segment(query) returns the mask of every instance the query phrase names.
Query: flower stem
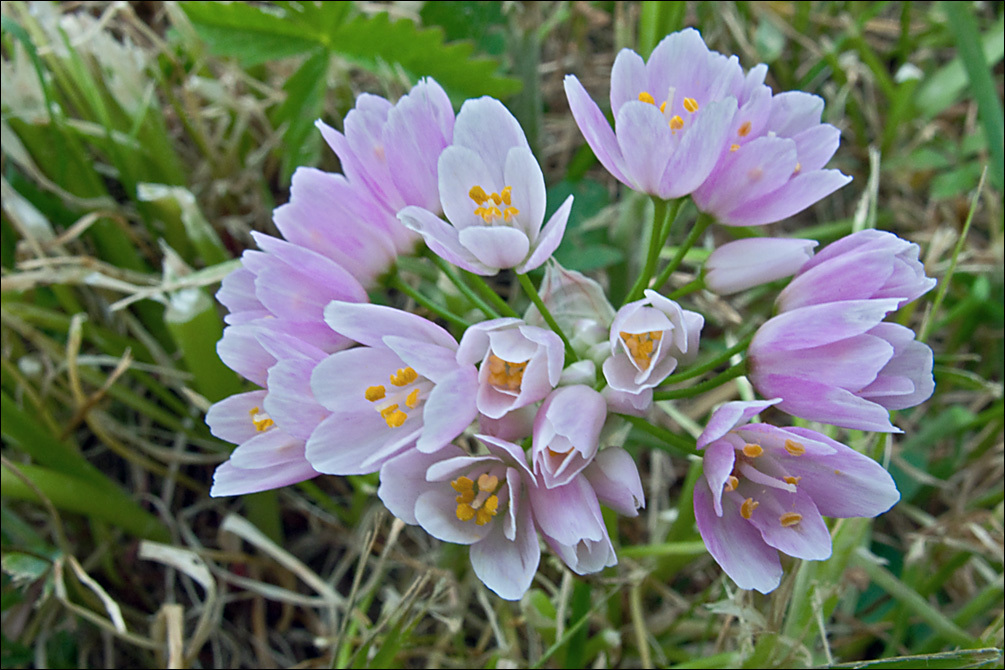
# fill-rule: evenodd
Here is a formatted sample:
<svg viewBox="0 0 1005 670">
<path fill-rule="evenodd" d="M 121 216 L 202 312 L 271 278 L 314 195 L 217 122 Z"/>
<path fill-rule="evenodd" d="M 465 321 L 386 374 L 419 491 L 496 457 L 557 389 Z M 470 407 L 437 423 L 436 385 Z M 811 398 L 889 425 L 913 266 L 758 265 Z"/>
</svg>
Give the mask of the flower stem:
<svg viewBox="0 0 1005 670">
<path fill-rule="evenodd" d="M 653 196 L 654 212 L 651 234 L 644 266 L 639 276 L 625 298 L 625 304 L 641 298 L 655 271 L 659 258 L 659 252 L 672 224 L 684 201 L 684 198 L 668 201 Z"/>
<path fill-rule="evenodd" d="M 664 380 L 663 385 L 675 384 L 701 375 L 716 368 L 720 365 L 728 361 L 732 356 L 745 350 L 753 338 L 755 330 L 748 333 L 735 344 L 712 358 L 686 370 L 672 375 L 668 377 Z"/>
<path fill-rule="evenodd" d="M 670 276 L 680 265 L 686 255 L 687 251 L 691 249 L 708 226 L 714 221 L 714 217 L 705 213 L 701 213 L 685 240 L 677 250 L 675 255 L 667 266 L 660 273 L 652 284 L 652 289 L 658 291 L 668 281 Z"/>
<path fill-rule="evenodd" d="M 578 357 L 572 347 L 570 342 L 544 303 L 530 279 L 524 274 L 515 273 L 516 276 L 523 290 L 538 310 L 551 329 L 560 337 L 563 342 L 565 347 L 567 363 L 578 361 Z"/>
<path fill-rule="evenodd" d="M 704 288 L 705 284 L 703 276 L 698 278 L 680 287 L 668 295 L 667 297 L 672 300 L 676 300 Z"/>
<path fill-rule="evenodd" d="M 422 294 L 416 289 L 403 280 L 399 275 L 395 274 L 388 281 L 389 286 L 412 298 L 418 304 L 450 323 L 466 330 L 470 325 L 467 321 L 434 302 L 428 297 Z"/>
<path fill-rule="evenodd" d="M 670 400 L 693 397 L 697 395 L 708 391 L 724 384 L 731 380 L 746 374 L 746 364 L 745 361 L 706 381 L 686 388 L 654 392 L 654 401 Z"/>
<path fill-rule="evenodd" d="M 430 259 L 470 302 L 485 314 L 489 319 L 499 318 L 500 315 L 488 304 L 479 297 L 464 281 L 450 264 L 435 254 L 431 252 L 427 254 Z"/>
<path fill-rule="evenodd" d="M 657 438 L 670 447 L 668 450 L 687 456 L 693 455 L 697 453 L 694 441 L 679 435 L 665 428 L 653 424 L 644 418 L 628 415 L 619 415 L 634 427 L 639 429 Z"/>
<path fill-rule="evenodd" d="M 475 290 L 502 315 L 510 317 L 519 318 L 519 316 L 511 306 L 479 276 L 467 271 L 462 271 L 462 276 L 473 285 Z"/>
</svg>

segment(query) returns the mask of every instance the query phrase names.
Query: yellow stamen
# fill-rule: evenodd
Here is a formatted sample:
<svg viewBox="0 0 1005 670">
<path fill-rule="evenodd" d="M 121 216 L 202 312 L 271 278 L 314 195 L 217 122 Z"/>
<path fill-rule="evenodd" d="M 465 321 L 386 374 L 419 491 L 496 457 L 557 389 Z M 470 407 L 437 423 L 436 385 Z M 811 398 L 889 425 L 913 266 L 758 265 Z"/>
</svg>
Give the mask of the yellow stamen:
<svg viewBox="0 0 1005 670">
<path fill-rule="evenodd" d="M 675 131 L 683 128 L 684 124 L 682 117 L 678 115 L 675 115 L 670 119 L 669 124 L 670 128 Z"/>
<path fill-rule="evenodd" d="M 746 137 L 750 133 L 752 126 L 751 122 L 749 120 L 742 123 L 737 132 L 738 136 L 742 137 Z"/>
<path fill-rule="evenodd" d="M 739 480 L 736 476 L 730 475 L 727 479 L 724 489 L 727 492 L 735 490 L 739 484 Z"/>
<path fill-rule="evenodd" d="M 748 497 L 741 505 L 740 511 L 742 518 L 749 520 L 753 512 L 759 505 L 759 503 Z"/>
<path fill-rule="evenodd" d="M 456 514 L 457 518 L 462 521 L 469 521 L 476 517 L 476 510 L 469 504 L 465 503 L 461 503 L 457 505 Z"/>
<path fill-rule="evenodd" d="M 507 207 L 503 212 L 503 217 L 506 222 L 511 222 L 515 217 L 519 215 L 519 210 L 514 207 Z"/>
<path fill-rule="evenodd" d="M 481 205 L 488 201 L 489 197 L 481 186 L 475 185 L 469 191 L 469 197 L 478 204 Z"/>
<path fill-rule="evenodd" d="M 382 385 L 375 385 L 367 388 L 365 392 L 365 398 L 372 403 L 382 399 L 386 396 L 386 388 Z"/>
<path fill-rule="evenodd" d="M 795 456 L 799 456 L 803 455 L 806 451 L 804 445 L 791 439 L 786 439 L 784 446 L 786 451 L 791 455 Z"/>
<path fill-rule="evenodd" d="M 488 359 L 489 373 L 488 382 L 497 388 L 512 391 L 519 391 L 521 388 L 522 380 L 528 361 L 518 362 L 505 361 L 494 354 L 490 354 Z"/>
<path fill-rule="evenodd" d="M 786 476 L 782 478 L 785 482 L 794 486 L 798 484 L 802 477 L 800 476 Z"/>
<path fill-rule="evenodd" d="M 256 406 L 249 411 L 256 432 L 264 432 L 275 425 L 274 422 L 268 414 L 260 412 L 260 408 Z"/>
<path fill-rule="evenodd" d="M 500 192 L 502 203 L 508 205 L 512 205 L 512 186 L 507 186 Z"/>
<path fill-rule="evenodd" d="M 685 97 L 683 101 L 683 106 L 689 113 L 693 113 L 697 111 L 699 107 L 698 102 L 694 99 L 689 97 Z"/>
<path fill-rule="evenodd" d="M 469 478 L 464 476 L 459 477 L 451 482 L 451 486 L 460 494 L 455 499 L 458 504 L 456 510 L 456 517 L 462 521 L 469 521 L 474 519 L 477 525 L 485 525 L 497 514 L 499 507 L 499 498 L 494 493 L 500 482 L 498 477 L 484 472 L 477 478 L 477 495 L 475 491 L 476 483 Z"/>
<path fill-rule="evenodd" d="M 498 506 L 498 497 L 492 494 L 485 502 L 483 506 L 478 509 L 475 521 L 477 525 L 481 526 L 486 524 L 497 514 Z"/>
<path fill-rule="evenodd" d="M 396 373 L 390 375 L 390 381 L 392 385 L 400 387 L 405 386 L 413 382 L 417 379 L 418 375 L 410 366 L 405 368 L 398 369 Z"/>
<path fill-rule="evenodd" d="M 779 518 L 780 522 L 783 527 L 790 527 L 798 524 L 802 520 L 802 515 L 798 513 L 790 512 L 782 514 Z"/>
<path fill-rule="evenodd" d="M 400 427 L 409 416 L 404 412 L 399 410 L 399 404 L 393 404 L 381 410 L 380 413 L 389 427 L 395 428 Z"/>
<path fill-rule="evenodd" d="M 740 147 L 740 145 L 735 143 L 730 145 L 730 152 L 734 152 L 738 150 Z"/>
<path fill-rule="evenodd" d="M 799 173 L 801 170 L 801 163 L 797 162 L 793 172 L 794 175 Z"/>
<path fill-rule="evenodd" d="M 647 103 L 655 105 L 655 101 L 652 95 L 644 91 L 638 94 L 638 100 Z"/>
<path fill-rule="evenodd" d="M 415 387 L 409 394 L 406 398 L 405 402 L 406 406 L 410 409 L 414 409 L 418 405 L 419 399 L 420 389 Z"/>
<path fill-rule="evenodd" d="M 760 445 L 756 444 L 746 444 L 742 450 L 745 455 L 751 458 L 756 458 L 763 454 L 763 449 Z"/>
<path fill-rule="evenodd" d="M 499 482 L 498 477 L 485 473 L 480 475 L 477 481 L 480 490 L 485 490 L 494 491 Z"/>
<path fill-rule="evenodd" d="M 619 334 L 637 367 L 643 370 L 647 370 L 651 363 L 652 357 L 655 351 L 656 343 L 660 341 L 662 337 L 662 331 L 651 331 L 640 333 L 630 333 L 622 331 Z"/>
</svg>

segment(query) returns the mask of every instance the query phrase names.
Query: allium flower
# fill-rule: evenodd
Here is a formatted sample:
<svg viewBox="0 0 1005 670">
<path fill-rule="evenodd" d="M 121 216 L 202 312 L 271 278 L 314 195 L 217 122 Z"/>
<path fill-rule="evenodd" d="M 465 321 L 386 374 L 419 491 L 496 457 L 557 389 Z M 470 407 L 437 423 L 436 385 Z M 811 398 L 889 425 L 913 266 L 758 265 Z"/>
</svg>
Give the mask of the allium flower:
<svg viewBox="0 0 1005 670">
<path fill-rule="evenodd" d="M 368 300 L 365 290 L 353 276 L 334 261 L 309 249 L 272 237 L 256 234 L 255 238 L 262 251 L 248 250 L 242 255 L 242 266 L 223 279 L 217 298 L 230 312 L 225 319 L 228 325 L 217 347 L 218 354 L 229 367 L 260 386 L 265 386 L 267 371 L 277 360 L 264 349 L 258 336 L 263 332 L 294 337 L 307 345 L 330 353 L 349 346 L 350 340 L 332 331 L 324 322 L 324 308 L 332 300 L 363 302 Z"/>
<path fill-rule="evenodd" d="M 525 273 L 539 266 L 550 257 L 561 241 L 572 204 L 571 196 L 561 205 L 542 230 L 546 204 L 546 195 L 543 175 L 518 122 L 498 100 L 485 97 L 465 102 L 455 121 L 453 143 L 440 154 L 438 165 L 439 196 L 448 224 L 427 207 L 408 206 L 397 214 L 404 224 L 422 235 L 430 249 L 449 262 L 477 274 L 494 275 L 501 269 L 512 268 L 519 273 Z"/>
<path fill-rule="evenodd" d="M 535 473 L 543 487 L 550 489 L 567 484 L 591 463 L 598 450 L 600 433 L 606 419 L 606 403 L 602 395 L 588 386 L 577 385 L 563 387 L 550 394 L 538 411 L 535 419 L 533 433 L 532 460 Z"/>
<path fill-rule="evenodd" d="M 651 390 L 676 369 L 679 363 L 691 362 L 697 356 L 699 335 L 704 323 L 703 317 L 695 312 L 683 309 L 675 302 L 647 288 L 644 298 L 626 305 L 618 311 L 611 326 L 609 335 L 610 355 L 603 363 L 603 371 L 608 383 L 613 389 L 635 395 L 644 394 L 651 399 Z"/>
<path fill-rule="evenodd" d="M 475 572 L 485 585 L 504 599 L 519 600 L 530 586 L 540 559 L 540 546 L 526 491 L 535 485 L 523 452 L 518 445 L 485 436 L 480 436 L 489 451 L 487 455 L 471 456 L 454 445 L 448 445 L 431 455 L 411 449 L 385 463 L 381 471 L 378 495 L 391 512 L 406 523 L 422 526 L 429 534 L 443 541 L 470 545 L 470 559 Z"/>
<path fill-rule="evenodd" d="M 333 301 L 325 311 L 325 319 L 332 329 L 362 346 L 335 353 L 319 363 L 312 375 L 311 384 L 316 398 L 331 413 L 311 435 L 307 443 L 306 456 L 315 469 L 328 474 L 361 474 L 377 471 L 388 458 L 414 445 L 421 451 L 430 452 L 443 447 L 469 426 L 476 416 L 477 371 L 474 365 L 456 362 L 457 342 L 442 328 L 416 315 L 383 306 Z"/>
<path fill-rule="evenodd" d="M 879 464 L 850 448 L 812 430 L 797 427 L 779 428 L 765 424 L 740 425 L 778 400 L 728 403 L 715 411 L 696 445 L 704 451 L 704 481 L 694 487 L 694 510 L 698 528 L 711 555 L 740 588 L 769 592 L 779 585 L 782 569 L 777 551 L 808 560 L 823 560 L 831 555 L 831 538 L 822 517 L 873 517 L 883 513 L 900 499 L 894 480 Z"/>
<path fill-rule="evenodd" d="M 889 232 L 870 229 L 849 235 L 829 245 L 802 267 L 798 274 L 781 293 L 776 302 L 778 309 L 783 312 L 805 306 L 847 300 L 897 298 L 897 309 L 918 298 L 936 285 L 936 279 L 926 277 L 924 265 L 919 261 L 919 246 L 906 241 Z"/>
<path fill-rule="evenodd" d="M 564 269 L 553 258 L 546 267 L 539 291 L 542 300 L 562 330 L 569 337 L 573 348 L 579 356 L 596 360 L 599 365 L 606 356 L 606 342 L 615 312 L 607 298 L 604 289 L 594 280 L 578 272 Z M 535 305 L 531 304 L 524 315 L 527 323 L 545 328 L 546 322 Z"/>
<path fill-rule="evenodd" d="M 890 432 L 900 432 L 890 422 L 888 411 L 915 406 L 930 397 L 934 389 L 932 374 L 933 357 L 930 347 L 914 340 L 913 330 L 896 324 L 883 322 L 884 317 L 897 308 L 899 300 L 887 299 L 841 301 L 804 307 L 780 314 L 766 322 L 757 332 L 748 349 L 748 377 L 761 396 L 782 398 L 778 409 L 802 418 L 854 429 Z"/>
<path fill-rule="evenodd" d="M 502 318 L 476 324 L 467 329 L 462 337 L 457 354 L 457 361 L 462 364 L 480 363 L 477 405 L 480 412 L 491 419 L 498 419 L 510 412 L 544 399 L 559 382 L 564 362 L 564 346 L 560 338 L 550 330 L 528 325 L 516 318 Z"/>
<path fill-rule="evenodd" d="M 395 215 L 403 206 L 416 205 L 438 209 L 436 160 L 452 139 L 454 116 L 450 102 L 443 90 L 432 79 L 424 79 L 395 104 L 375 95 L 363 94 L 346 117 L 344 135 L 320 121 L 316 124 L 326 141 L 339 157 L 345 175 L 328 173 L 314 168 L 300 167 L 293 175 L 289 202 L 274 211 L 274 221 L 285 239 L 333 259 L 366 286 L 371 287 L 392 266 L 397 255 L 412 252 L 417 241 L 416 235 L 400 224 Z"/>
<path fill-rule="evenodd" d="M 719 223 L 737 226 L 763 225 L 794 215 L 850 182 L 851 178 L 834 169 L 823 169 L 838 148 L 841 133 L 835 126 L 820 123 L 824 102 L 819 97 L 799 91 L 787 92 L 772 96 L 769 88 L 762 85 L 753 90 L 748 100 L 742 102 L 731 129 L 729 145 L 706 180 L 692 195 L 698 209 L 714 216 Z"/>
<path fill-rule="evenodd" d="M 813 248 L 817 245 L 817 241 L 786 238 L 746 238 L 727 243 L 714 250 L 703 266 L 705 287 L 721 295 L 728 295 L 795 274 L 813 255 Z"/>
<path fill-rule="evenodd" d="M 228 460 L 215 470 L 210 496 L 245 494 L 276 488 L 308 479 L 320 474 L 307 462 L 305 455 L 305 441 L 327 413 L 314 399 L 310 386 L 310 375 L 315 365 L 327 355 L 324 351 L 311 347 L 291 335 L 267 333 L 259 334 L 263 350 L 278 361 L 268 369 L 267 389 L 234 395 L 211 406 L 205 419 L 215 436 L 238 445 Z"/>
<path fill-rule="evenodd" d="M 796 416 L 850 428 L 893 432 L 897 430 L 890 422 L 888 411 L 909 408 L 926 400 L 934 390 L 932 349 L 916 340 L 911 329 L 882 321 L 886 315 L 931 289 L 936 280 L 927 278 L 918 259 L 918 247 L 881 231 L 862 231 L 828 246 L 805 265 L 777 300 L 783 312 L 766 322 L 757 332 L 748 350 L 749 380 L 764 397 L 782 397 L 779 408 Z"/>
<path fill-rule="evenodd" d="M 633 189 L 666 199 L 677 198 L 690 194 L 706 180 L 729 143 L 729 133 L 737 107 L 737 96 L 744 91 L 744 74 L 735 56 L 730 58 L 709 50 L 697 30 L 687 29 L 668 36 L 657 45 L 647 63 L 636 53 L 626 49 L 619 53 L 612 68 L 610 100 L 616 126 L 613 131 L 603 113 L 574 75 L 565 77 L 565 88 L 572 113 L 587 142 L 606 169 L 621 182 Z"/>
</svg>

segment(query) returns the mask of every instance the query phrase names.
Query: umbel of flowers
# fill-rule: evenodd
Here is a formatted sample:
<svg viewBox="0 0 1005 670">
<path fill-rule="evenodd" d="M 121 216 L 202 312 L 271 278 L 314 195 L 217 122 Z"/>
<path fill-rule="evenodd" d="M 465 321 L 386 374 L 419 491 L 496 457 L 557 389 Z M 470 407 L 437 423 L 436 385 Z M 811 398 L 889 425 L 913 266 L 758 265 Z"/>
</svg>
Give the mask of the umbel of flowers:
<svg viewBox="0 0 1005 670">
<path fill-rule="evenodd" d="M 736 59 L 709 50 L 695 29 L 666 36 L 647 61 L 627 49 L 618 56 L 610 78 L 614 128 L 573 75 L 565 79 L 571 112 L 598 159 L 625 186 L 652 196 L 655 214 L 638 279 L 620 304 L 613 304 L 599 283 L 554 262 L 574 202 L 569 196 L 548 219 L 544 176 L 517 120 L 497 99 L 466 100 L 456 116 L 443 89 L 427 78 L 394 104 L 375 95 L 361 95 L 340 132 L 319 121 L 319 130 L 341 161 L 343 175 L 302 167 L 294 174 L 290 201 L 273 213 L 283 239 L 260 235 L 217 295 L 230 312 L 219 348 L 220 358 L 259 388 L 213 404 L 206 418 L 213 434 L 238 446 L 216 471 L 211 496 L 235 495 L 280 487 L 321 475 L 379 474 L 378 497 L 395 516 L 445 542 L 468 545 L 473 572 L 503 599 L 520 599 L 534 581 L 544 547 L 577 574 L 593 574 L 618 562 L 601 506 L 632 517 L 646 504 L 632 445 L 614 441 L 625 421 L 645 426 L 656 403 L 691 397 L 745 373 L 764 400 L 727 403 L 714 411 L 698 441 L 665 429 L 657 430 L 672 448 L 704 458 L 704 477 L 693 492 L 696 525 L 712 556 L 739 587 L 771 592 L 783 576 L 778 552 L 815 561 L 830 555 L 830 535 L 822 517 L 877 516 L 900 499 L 894 482 L 880 464 L 816 430 L 750 421 L 769 410 L 839 427 L 894 432 L 889 412 L 919 405 L 933 393 L 932 350 L 886 316 L 932 289 L 914 245 L 882 231 L 860 231 L 814 252 L 816 241 L 761 237 L 726 244 L 710 255 L 698 279 L 675 295 L 702 289 L 728 295 L 794 276 L 753 338 L 720 354 L 701 355 L 705 317 L 670 298 L 665 286 L 687 250 L 709 225 L 762 226 L 798 213 L 851 180 L 825 165 L 838 148 L 839 130 L 821 121 L 823 100 L 803 92 L 774 93 L 765 83 L 765 65 L 745 72 Z M 485 318 L 455 315 L 399 275 L 395 259 L 412 253 L 432 263 Z M 672 260 L 660 269 L 660 252 L 686 199 L 700 211 Z M 519 314 L 480 277 L 510 271 L 530 304 Z M 406 294 L 432 318 L 368 301 L 388 288 Z M 745 353 L 745 363 L 722 371 L 732 356 Z M 677 382 L 704 374 L 711 377 L 693 387 Z M 537 286 L 526 273 L 541 267 L 545 273 Z"/>
</svg>

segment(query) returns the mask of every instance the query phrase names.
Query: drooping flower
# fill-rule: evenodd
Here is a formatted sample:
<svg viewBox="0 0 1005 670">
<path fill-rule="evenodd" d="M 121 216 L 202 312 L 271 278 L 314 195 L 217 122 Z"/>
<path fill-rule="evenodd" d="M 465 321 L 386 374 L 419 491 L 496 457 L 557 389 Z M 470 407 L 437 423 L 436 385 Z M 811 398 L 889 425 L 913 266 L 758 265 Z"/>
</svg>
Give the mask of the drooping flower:
<svg viewBox="0 0 1005 670">
<path fill-rule="evenodd" d="M 703 270 L 705 287 L 721 295 L 732 294 L 795 274 L 813 255 L 813 248 L 817 245 L 817 241 L 788 238 L 746 238 L 727 243 L 714 250 L 705 263 Z"/>
<path fill-rule="evenodd" d="M 768 224 L 798 213 L 850 182 L 851 178 L 834 169 L 823 169 L 839 146 L 840 131 L 834 126 L 820 122 L 824 101 L 817 96 L 798 91 L 786 92 L 773 96 L 768 86 L 760 85 L 753 90 L 734 118 L 729 145 L 704 183 L 692 193 L 693 200 L 700 211 L 714 215 L 717 222 L 727 225 L 748 226 Z"/>
<path fill-rule="evenodd" d="M 606 419 L 606 402 L 601 394 L 587 385 L 564 386 L 550 394 L 537 412 L 533 430 L 532 461 L 535 473 L 543 486 L 550 489 L 567 484 L 592 462 L 598 450 L 600 433 Z"/>
<path fill-rule="evenodd" d="M 744 75 L 736 57 L 729 58 L 708 49 L 698 32 L 690 28 L 670 35 L 660 42 L 646 62 L 635 52 L 625 49 L 618 54 L 612 70 L 610 99 L 616 127 L 612 130 L 603 113 L 574 75 L 565 76 L 565 89 L 573 115 L 588 144 L 604 167 L 621 182 L 636 190 L 666 199 L 678 198 L 690 194 L 706 180 L 729 143 L 729 133 L 737 107 L 737 96 L 745 91 Z"/>
<path fill-rule="evenodd" d="M 779 311 L 786 312 L 800 307 L 837 301 L 894 298 L 898 300 L 897 308 L 915 300 L 935 286 L 937 280 L 926 276 L 924 266 L 919 260 L 920 247 L 888 232 L 868 229 L 847 236 L 829 245 L 802 267 L 797 275 L 781 293 L 776 302 Z"/>
<path fill-rule="evenodd" d="M 457 354 L 458 362 L 464 364 L 480 363 L 477 404 L 479 412 L 491 419 L 498 419 L 510 412 L 544 399 L 559 382 L 564 360 L 563 342 L 553 331 L 529 325 L 516 318 L 501 318 L 475 324 L 466 330 L 461 340 Z"/>
<path fill-rule="evenodd" d="M 419 316 L 384 306 L 333 301 L 325 310 L 325 319 L 334 331 L 362 345 L 335 353 L 319 363 L 312 374 L 311 385 L 317 400 L 331 413 L 314 431 L 307 442 L 306 456 L 315 469 L 328 474 L 362 474 L 377 471 L 384 461 L 412 445 L 425 452 L 435 451 L 450 442 L 469 426 L 476 416 L 477 371 L 474 365 L 457 363 L 457 342 L 445 330 Z"/>
<path fill-rule="evenodd" d="M 647 288 L 642 299 L 629 303 L 618 310 L 611 326 L 609 335 L 610 355 L 603 363 L 603 371 L 608 383 L 614 390 L 651 399 L 652 389 L 676 369 L 678 364 L 692 361 L 697 355 L 700 332 L 704 324 L 703 316 L 695 312 L 683 309 L 675 302 Z"/>
<path fill-rule="evenodd" d="M 762 396 L 783 398 L 778 408 L 796 416 L 850 428 L 892 432 L 898 430 L 890 423 L 888 411 L 916 406 L 930 397 L 934 389 L 932 350 L 916 340 L 912 329 L 883 321 L 886 315 L 931 289 L 935 281 L 926 277 L 917 256 L 917 247 L 888 233 L 863 231 L 833 243 L 808 262 L 777 299 L 782 312 L 764 324 L 755 335 L 748 350 L 749 379 Z"/>
<path fill-rule="evenodd" d="M 900 497 L 891 475 L 873 460 L 815 431 L 798 427 L 780 428 L 766 424 L 744 424 L 758 413 L 778 401 L 776 400 L 727 403 L 715 411 L 696 445 L 704 452 L 704 477 L 694 489 L 694 510 L 698 529 L 711 555 L 740 588 L 769 592 L 778 586 L 783 571 L 777 551 L 806 560 L 824 560 L 831 555 L 830 532 L 821 517 L 874 517 L 887 511 Z"/>
<path fill-rule="evenodd" d="M 540 560 L 540 549 L 536 527 L 527 497 L 527 489 L 534 486 L 533 477 L 521 448 L 515 444 L 481 435 L 489 454 L 472 456 L 451 444 L 434 453 L 409 450 L 387 461 L 381 469 L 378 495 L 392 513 L 406 523 L 420 526 L 437 539 L 458 544 L 470 545 L 470 559 L 475 573 L 484 584 L 503 599 L 519 600 L 531 584 Z"/>
<path fill-rule="evenodd" d="M 466 101 L 458 114 L 454 128 L 453 144 L 443 151 L 438 162 L 439 196 L 448 224 L 427 207 L 413 206 L 404 208 L 397 215 L 404 224 L 422 235 L 430 249 L 449 262 L 477 274 L 494 275 L 501 269 L 510 268 L 524 274 L 544 263 L 561 242 L 572 203 L 570 195 L 543 227 L 546 203 L 544 177 L 518 122 L 498 100 L 485 97 Z"/>
</svg>

